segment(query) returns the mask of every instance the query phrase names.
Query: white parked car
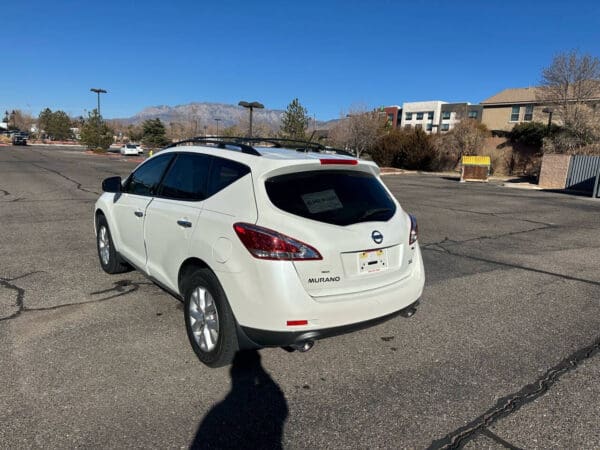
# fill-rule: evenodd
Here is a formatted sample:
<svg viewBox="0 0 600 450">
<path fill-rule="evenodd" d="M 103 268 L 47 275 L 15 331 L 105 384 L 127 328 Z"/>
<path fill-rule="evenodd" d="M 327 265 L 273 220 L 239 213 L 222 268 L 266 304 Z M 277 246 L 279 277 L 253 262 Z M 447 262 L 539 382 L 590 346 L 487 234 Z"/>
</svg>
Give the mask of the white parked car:
<svg viewBox="0 0 600 450">
<path fill-rule="evenodd" d="M 120 150 L 121 155 L 138 155 L 144 152 L 143 151 L 140 146 L 141 145 L 137 144 L 128 143 L 128 144 L 123 145 Z"/>
<path fill-rule="evenodd" d="M 342 155 L 321 154 L 303 149 L 271 147 L 238 138 L 227 142 L 198 138 L 174 144 L 142 163 L 123 182 L 119 176 L 103 180 L 103 193 L 95 205 L 95 225 L 99 258 L 102 268 L 109 273 L 119 273 L 133 266 L 184 302 L 185 325 L 193 349 L 201 361 L 212 367 L 229 364 L 238 349 L 278 346 L 305 351 L 318 339 L 365 328 L 400 314 L 411 316 L 423 290 L 425 275 L 418 241 L 416 219 L 405 212 L 380 179 L 376 163 Z"/>
</svg>

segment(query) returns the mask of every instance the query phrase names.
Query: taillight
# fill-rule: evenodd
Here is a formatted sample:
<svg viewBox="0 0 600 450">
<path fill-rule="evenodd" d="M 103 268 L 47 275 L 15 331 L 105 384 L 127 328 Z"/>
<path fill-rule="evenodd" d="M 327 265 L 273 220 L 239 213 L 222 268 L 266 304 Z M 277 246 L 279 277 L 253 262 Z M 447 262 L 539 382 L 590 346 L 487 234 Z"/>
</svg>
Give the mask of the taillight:
<svg viewBox="0 0 600 450">
<path fill-rule="evenodd" d="M 273 260 L 320 260 L 323 258 L 316 249 L 304 243 L 270 229 L 246 223 L 236 223 L 233 228 L 243 244 L 253 256 L 260 259 Z"/>
<path fill-rule="evenodd" d="M 357 165 L 359 160 L 355 159 L 327 158 L 323 158 L 321 159 L 320 160 L 320 164 L 323 165 Z"/>
<path fill-rule="evenodd" d="M 409 214 L 410 219 L 411 223 L 411 227 L 409 237 L 409 245 L 411 245 L 417 241 L 418 235 L 418 227 L 417 220 L 415 216 L 411 214 Z"/>
</svg>

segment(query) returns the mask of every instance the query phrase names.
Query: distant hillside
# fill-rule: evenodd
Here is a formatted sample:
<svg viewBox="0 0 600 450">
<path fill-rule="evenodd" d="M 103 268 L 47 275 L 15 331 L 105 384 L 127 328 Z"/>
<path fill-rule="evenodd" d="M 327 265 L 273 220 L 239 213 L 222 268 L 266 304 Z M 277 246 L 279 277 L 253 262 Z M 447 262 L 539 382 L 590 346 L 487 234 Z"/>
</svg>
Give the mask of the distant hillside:
<svg viewBox="0 0 600 450">
<path fill-rule="evenodd" d="M 208 103 L 200 102 L 174 106 L 161 105 L 148 107 L 133 116 L 128 118 L 113 119 L 128 124 L 137 124 L 149 119 L 159 118 L 164 123 L 178 122 L 182 123 L 197 119 L 202 127 L 204 125 L 215 126 L 215 119 L 222 119 L 218 122 L 221 129 L 238 124 L 248 119 L 248 110 L 236 105 L 217 103 Z M 259 109 L 255 109 L 253 113 L 253 121 L 257 124 L 264 124 L 275 130 L 280 127 L 283 110 Z M 336 120 L 324 122 L 317 121 L 318 128 L 329 128 Z"/>
</svg>

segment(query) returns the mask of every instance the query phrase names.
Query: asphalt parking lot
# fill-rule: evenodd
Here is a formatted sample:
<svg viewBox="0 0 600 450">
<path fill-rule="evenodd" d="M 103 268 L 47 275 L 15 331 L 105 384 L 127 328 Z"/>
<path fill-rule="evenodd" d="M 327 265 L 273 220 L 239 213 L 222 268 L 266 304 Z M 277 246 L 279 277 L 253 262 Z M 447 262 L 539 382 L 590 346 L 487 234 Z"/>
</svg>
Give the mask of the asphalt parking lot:
<svg viewBox="0 0 600 450">
<path fill-rule="evenodd" d="M 418 216 L 427 280 L 419 312 L 409 320 L 400 317 L 370 329 L 318 342 L 310 353 L 287 353 L 280 349 L 260 350 L 260 358 L 235 367 L 210 370 L 197 361 L 186 338 L 181 303 L 135 272 L 112 276 L 103 273 L 97 260 L 93 227 L 93 208 L 103 177 L 128 174 L 136 163 L 117 157 L 89 156 L 80 151 L 30 147 L 0 147 L 0 448 L 72 448 L 76 447 L 199 448 L 220 444 L 240 447 L 331 448 L 599 448 L 600 444 L 600 201 L 570 195 L 507 188 L 493 184 L 465 184 L 432 175 L 392 175 L 384 179 L 406 210 Z"/>
</svg>

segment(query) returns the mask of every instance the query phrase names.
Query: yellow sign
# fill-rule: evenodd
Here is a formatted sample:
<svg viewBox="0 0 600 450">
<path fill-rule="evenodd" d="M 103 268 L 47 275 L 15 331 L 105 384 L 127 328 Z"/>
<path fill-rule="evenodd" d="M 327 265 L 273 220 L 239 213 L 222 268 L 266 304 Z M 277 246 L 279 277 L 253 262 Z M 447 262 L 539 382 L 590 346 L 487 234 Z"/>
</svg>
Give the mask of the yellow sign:
<svg viewBox="0 0 600 450">
<path fill-rule="evenodd" d="M 479 165 L 490 166 L 491 164 L 491 160 L 490 156 L 462 156 L 462 164 L 465 165 Z"/>
</svg>

